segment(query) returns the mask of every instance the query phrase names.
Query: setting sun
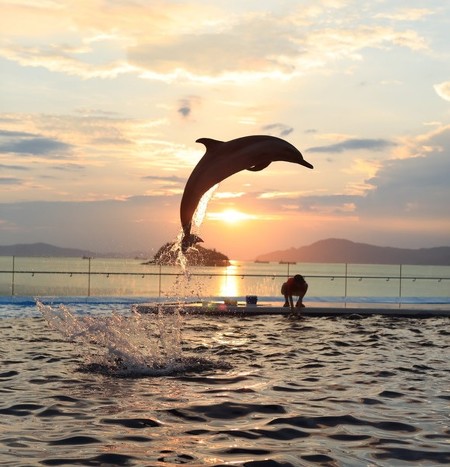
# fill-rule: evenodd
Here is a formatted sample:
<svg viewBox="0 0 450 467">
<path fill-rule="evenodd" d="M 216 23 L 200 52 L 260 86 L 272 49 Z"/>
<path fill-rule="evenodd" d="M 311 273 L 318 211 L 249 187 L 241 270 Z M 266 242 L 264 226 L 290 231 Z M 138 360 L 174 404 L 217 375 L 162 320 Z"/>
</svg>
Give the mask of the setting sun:
<svg viewBox="0 0 450 467">
<path fill-rule="evenodd" d="M 230 208 L 218 213 L 208 213 L 207 216 L 212 220 L 217 220 L 222 221 L 228 223 L 235 223 L 255 218 L 255 216 L 244 213 L 234 209 Z"/>
</svg>

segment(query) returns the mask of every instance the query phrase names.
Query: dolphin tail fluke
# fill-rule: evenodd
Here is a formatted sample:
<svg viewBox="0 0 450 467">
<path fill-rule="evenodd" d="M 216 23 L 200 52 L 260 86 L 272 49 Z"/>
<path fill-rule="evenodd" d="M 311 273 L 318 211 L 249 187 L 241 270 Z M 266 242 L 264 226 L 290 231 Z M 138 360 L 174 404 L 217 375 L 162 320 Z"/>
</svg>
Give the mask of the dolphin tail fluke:
<svg viewBox="0 0 450 467">
<path fill-rule="evenodd" d="M 183 236 L 181 243 L 181 249 L 183 253 L 187 251 L 190 247 L 194 246 L 195 244 L 203 242 L 201 238 L 194 234 L 191 234 Z"/>
</svg>

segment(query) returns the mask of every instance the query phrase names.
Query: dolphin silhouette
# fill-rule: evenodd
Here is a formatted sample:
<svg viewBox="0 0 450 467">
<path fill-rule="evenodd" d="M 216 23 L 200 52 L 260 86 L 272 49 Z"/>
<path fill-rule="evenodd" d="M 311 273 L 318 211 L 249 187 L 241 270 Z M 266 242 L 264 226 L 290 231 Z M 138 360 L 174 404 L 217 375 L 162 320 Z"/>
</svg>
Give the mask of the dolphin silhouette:
<svg viewBox="0 0 450 467">
<path fill-rule="evenodd" d="M 238 138 L 225 142 L 207 138 L 200 138 L 195 141 L 204 144 L 207 151 L 195 167 L 187 181 L 182 198 L 180 208 L 180 215 L 183 232 L 181 243 L 181 248 L 183 252 L 195 244 L 204 240 L 191 233 L 192 218 L 199 202 L 205 192 L 228 177 L 243 170 L 247 170 L 256 172 L 264 169 L 274 161 L 285 161 L 299 164 L 311 169 L 313 165 L 303 159 L 302 154 L 293 145 L 282 139 L 266 135 L 252 135 Z"/>
</svg>

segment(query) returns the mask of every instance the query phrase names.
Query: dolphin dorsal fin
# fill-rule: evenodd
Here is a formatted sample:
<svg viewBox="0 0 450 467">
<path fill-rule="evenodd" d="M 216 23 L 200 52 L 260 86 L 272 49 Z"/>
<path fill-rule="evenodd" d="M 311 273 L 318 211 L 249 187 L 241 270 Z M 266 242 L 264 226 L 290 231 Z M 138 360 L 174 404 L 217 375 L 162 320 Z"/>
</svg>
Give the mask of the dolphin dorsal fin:
<svg viewBox="0 0 450 467">
<path fill-rule="evenodd" d="M 196 140 L 197 143 L 200 143 L 205 145 L 207 151 L 211 150 L 211 151 L 215 150 L 218 146 L 223 144 L 223 141 L 221 141 L 209 138 L 201 138 Z"/>
</svg>

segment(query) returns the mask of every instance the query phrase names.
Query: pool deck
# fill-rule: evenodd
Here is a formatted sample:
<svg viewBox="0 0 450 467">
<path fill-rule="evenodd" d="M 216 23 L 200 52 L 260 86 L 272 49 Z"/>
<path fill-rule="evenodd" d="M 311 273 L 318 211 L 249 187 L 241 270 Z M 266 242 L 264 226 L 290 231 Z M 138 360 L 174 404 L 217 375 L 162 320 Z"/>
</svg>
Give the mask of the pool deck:
<svg viewBox="0 0 450 467">
<path fill-rule="evenodd" d="M 171 313 L 178 312 L 181 314 L 211 316 L 243 316 L 282 315 L 287 316 L 291 315 L 291 310 L 285 307 L 268 305 L 227 305 L 223 303 L 187 303 L 169 304 L 153 303 L 145 304 L 135 304 L 134 309 L 138 312 L 143 314 L 156 313 Z M 450 317 L 450 309 L 440 308 L 433 306 L 428 307 L 424 306 L 420 308 L 403 307 L 387 308 L 382 305 L 367 307 L 340 307 L 339 306 L 314 306 L 294 309 L 294 313 L 307 317 L 341 316 L 355 318 L 377 315 L 396 317 L 424 318 L 433 317 Z"/>
</svg>

